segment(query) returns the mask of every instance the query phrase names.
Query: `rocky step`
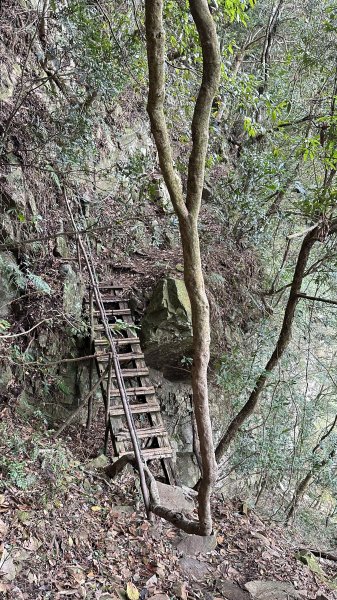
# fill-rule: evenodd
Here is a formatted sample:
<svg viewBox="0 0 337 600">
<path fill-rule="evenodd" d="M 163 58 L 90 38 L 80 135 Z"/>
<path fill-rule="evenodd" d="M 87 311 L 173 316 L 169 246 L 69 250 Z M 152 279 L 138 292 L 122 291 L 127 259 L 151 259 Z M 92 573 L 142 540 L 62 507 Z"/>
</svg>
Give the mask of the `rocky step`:
<svg viewBox="0 0 337 600">
<path fill-rule="evenodd" d="M 121 292 L 125 289 L 120 285 L 112 285 L 100 283 L 98 286 L 99 291 L 105 293 L 104 290 L 114 290 L 118 292 Z M 87 285 L 87 290 L 92 290 L 94 289 L 91 283 L 90 285 Z"/>
<path fill-rule="evenodd" d="M 156 403 L 142 403 L 135 405 L 129 405 L 132 414 L 143 414 L 159 412 L 160 414 L 160 406 Z M 125 413 L 123 405 L 115 405 L 109 409 L 109 413 L 111 417 L 123 416 Z"/>
</svg>

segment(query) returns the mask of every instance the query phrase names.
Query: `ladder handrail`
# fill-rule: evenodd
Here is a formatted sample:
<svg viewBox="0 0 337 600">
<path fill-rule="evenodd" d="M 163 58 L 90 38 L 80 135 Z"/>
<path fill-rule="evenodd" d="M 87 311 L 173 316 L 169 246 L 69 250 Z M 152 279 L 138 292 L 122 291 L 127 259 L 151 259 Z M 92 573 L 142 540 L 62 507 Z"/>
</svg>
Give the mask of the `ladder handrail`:
<svg viewBox="0 0 337 600">
<path fill-rule="evenodd" d="M 100 312 L 102 321 L 107 339 L 108 339 L 111 350 L 112 363 L 115 371 L 117 383 L 130 435 L 137 467 L 139 471 L 140 483 L 146 511 L 149 517 L 150 498 L 149 491 L 145 478 L 144 464 L 134 422 L 130 409 L 127 395 L 116 348 L 116 343 L 112 336 L 105 310 L 104 304 L 100 290 L 95 268 L 91 256 L 89 257 L 84 245 L 80 232 L 77 227 L 71 208 L 65 187 L 63 187 L 63 194 L 69 215 L 81 250 L 87 267 L 97 305 Z M 90 252 L 90 246 L 87 239 L 87 243 Z M 111 398 L 107 398 L 108 403 Z"/>
</svg>

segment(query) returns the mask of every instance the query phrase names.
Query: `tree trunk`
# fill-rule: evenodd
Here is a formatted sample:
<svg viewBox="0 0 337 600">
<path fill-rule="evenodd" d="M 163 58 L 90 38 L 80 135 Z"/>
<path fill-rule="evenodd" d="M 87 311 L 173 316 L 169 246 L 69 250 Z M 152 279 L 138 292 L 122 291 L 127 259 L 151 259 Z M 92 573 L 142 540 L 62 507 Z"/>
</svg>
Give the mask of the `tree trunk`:
<svg viewBox="0 0 337 600">
<path fill-rule="evenodd" d="M 209 411 L 207 375 L 210 339 L 209 306 L 205 290 L 201 261 L 198 231 L 198 219 L 204 182 L 205 162 L 208 144 L 209 122 L 213 99 L 217 89 L 220 75 L 220 56 L 218 40 L 214 22 L 210 13 L 207 0 L 190 0 L 190 10 L 197 28 L 203 56 L 203 71 L 202 80 L 194 110 L 191 128 L 192 140 L 192 148 L 189 160 L 186 198 L 184 197 L 181 179 L 174 167 L 171 143 L 164 114 L 165 80 L 164 66 L 165 60 L 165 35 L 163 27 L 163 0 L 145 0 L 145 15 L 149 77 L 148 113 L 158 153 L 160 167 L 175 211 L 178 216 L 184 260 L 184 279 L 191 304 L 193 333 L 193 353 L 192 382 L 194 411 L 200 446 L 202 465 L 202 478 L 198 494 L 198 510 L 199 522 L 190 521 L 157 505 L 157 497 L 156 493 L 150 508 L 154 513 L 167 519 L 177 526 L 192 534 L 207 535 L 212 532 L 212 521 L 210 505 L 210 499 L 217 472 Z"/>
<path fill-rule="evenodd" d="M 295 310 L 300 297 L 301 286 L 310 254 L 312 248 L 315 242 L 325 238 L 327 234 L 335 233 L 337 228 L 337 224 L 335 220 L 331 223 L 330 229 L 326 232 L 324 223 L 318 225 L 305 236 L 298 257 L 288 300 L 284 314 L 283 322 L 277 343 L 273 352 L 264 369 L 259 376 L 251 393 L 247 401 L 239 412 L 229 425 L 225 433 L 220 440 L 216 449 L 216 457 L 217 461 L 221 460 L 242 424 L 249 418 L 256 408 L 260 397 L 264 389 L 270 373 L 275 369 L 288 346 L 291 338 L 292 327 L 295 314 Z"/>
<path fill-rule="evenodd" d="M 210 352 L 210 338 L 209 305 L 205 290 L 201 263 L 199 239 L 196 221 L 188 217 L 186 222 L 180 224 L 184 261 L 184 279 L 191 303 L 193 335 L 192 387 L 195 418 L 200 447 L 200 452 L 202 464 L 202 476 L 198 498 L 198 511 L 200 523 L 204 529 L 210 532 L 212 528 L 210 508 L 210 498 L 212 489 L 217 477 L 217 467 L 215 459 L 211 422 L 209 412 L 207 374 Z"/>
</svg>

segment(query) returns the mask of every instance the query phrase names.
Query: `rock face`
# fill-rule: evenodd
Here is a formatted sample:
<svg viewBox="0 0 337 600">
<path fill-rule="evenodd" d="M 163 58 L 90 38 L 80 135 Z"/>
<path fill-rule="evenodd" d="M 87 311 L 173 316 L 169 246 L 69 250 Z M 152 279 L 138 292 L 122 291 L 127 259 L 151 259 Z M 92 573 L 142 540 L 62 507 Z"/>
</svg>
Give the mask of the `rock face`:
<svg viewBox="0 0 337 600">
<path fill-rule="evenodd" d="M 85 287 L 78 273 L 75 272 L 70 265 L 64 265 L 62 266 L 69 266 L 64 275 L 63 303 L 64 311 L 67 314 L 79 319 L 81 318 L 82 310 L 82 303 L 85 291 Z"/>
<path fill-rule="evenodd" d="M 14 275 L 18 274 L 17 264 L 13 254 L 9 252 L 1 252 L 0 255 L 0 318 L 4 318 L 8 316 L 10 312 L 10 302 L 17 297 L 19 289 L 14 282 Z"/>
<path fill-rule="evenodd" d="M 184 534 L 181 537 L 181 539 L 177 545 L 178 550 L 185 555 L 190 556 L 196 556 L 200 554 L 205 554 L 214 550 L 215 550 L 217 543 L 215 535 L 203 536 Z"/>
<path fill-rule="evenodd" d="M 186 492 L 185 494 L 183 489 L 175 486 L 167 485 L 158 481 L 157 486 L 161 503 L 161 504 L 167 508 L 178 511 L 178 512 L 189 513 L 193 512 L 195 505 L 193 500 Z"/>
<path fill-rule="evenodd" d="M 160 281 L 156 287 L 142 323 L 141 338 L 147 364 L 156 369 L 161 370 L 167 379 L 184 379 L 183 359 L 191 357 L 192 349 L 192 331 L 190 302 L 184 282 L 178 279 L 168 278 Z"/>
</svg>

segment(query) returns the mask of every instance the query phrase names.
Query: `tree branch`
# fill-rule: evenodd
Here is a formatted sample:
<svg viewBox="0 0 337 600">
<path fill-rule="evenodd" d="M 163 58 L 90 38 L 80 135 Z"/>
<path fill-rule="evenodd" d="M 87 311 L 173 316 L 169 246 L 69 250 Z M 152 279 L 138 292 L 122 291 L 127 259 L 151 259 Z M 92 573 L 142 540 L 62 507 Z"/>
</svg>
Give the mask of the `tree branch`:
<svg viewBox="0 0 337 600">
<path fill-rule="evenodd" d="M 207 0 L 190 0 L 190 9 L 197 28 L 202 48 L 203 62 L 203 71 L 202 80 L 194 110 L 191 128 L 192 138 L 192 148 L 189 160 L 188 172 L 186 205 L 190 215 L 196 220 L 199 213 L 204 182 L 204 173 L 209 133 L 209 123 L 213 99 L 219 84 L 220 72 L 220 51 L 214 22 L 209 10 Z"/>
<path fill-rule="evenodd" d="M 337 221 L 335 218 L 330 225 L 330 227 L 327 232 L 325 223 L 317 225 L 313 230 L 308 232 L 303 241 L 298 257 L 287 304 L 285 309 L 282 327 L 274 350 L 265 368 L 257 379 L 254 387 L 247 401 L 242 408 L 229 425 L 225 433 L 218 444 L 216 451 L 216 457 L 218 461 L 222 458 L 238 430 L 244 422 L 254 411 L 270 374 L 277 365 L 289 344 L 291 337 L 292 328 L 296 307 L 299 300 L 302 281 L 305 275 L 305 271 L 312 247 L 316 241 L 321 241 L 327 235 L 336 233 L 337 227 Z"/>
<path fill-rule="evenodd" d="M 319 297 L 315 296 L 310 296 L 304 293 L 298 293 L 298 296 L 299 298 L 313 301 L 317 301 L 333 305 L 337 305 L 337 301 L 329 299 Z"/>
<path fill-rule="evenodd" d="M 147 111 L 149 115 L 151 126 L 151 130 L 155 140 L 161 169 L 171 200 L 179 218 L 187 217 L 187 211 L 184 200 L 181 179 L 176 170 L 173 161 L 171 143 L 167 127 L 164 111 L 165 89 L 165 73 L 164 69 L 165 61 L 165 34 L 163 26 L 163 0 L 146 0 L 145 5 L 145 19 L 146 29 L 147 51 L 149 75 L 149 89 Z"/>
</svg>

